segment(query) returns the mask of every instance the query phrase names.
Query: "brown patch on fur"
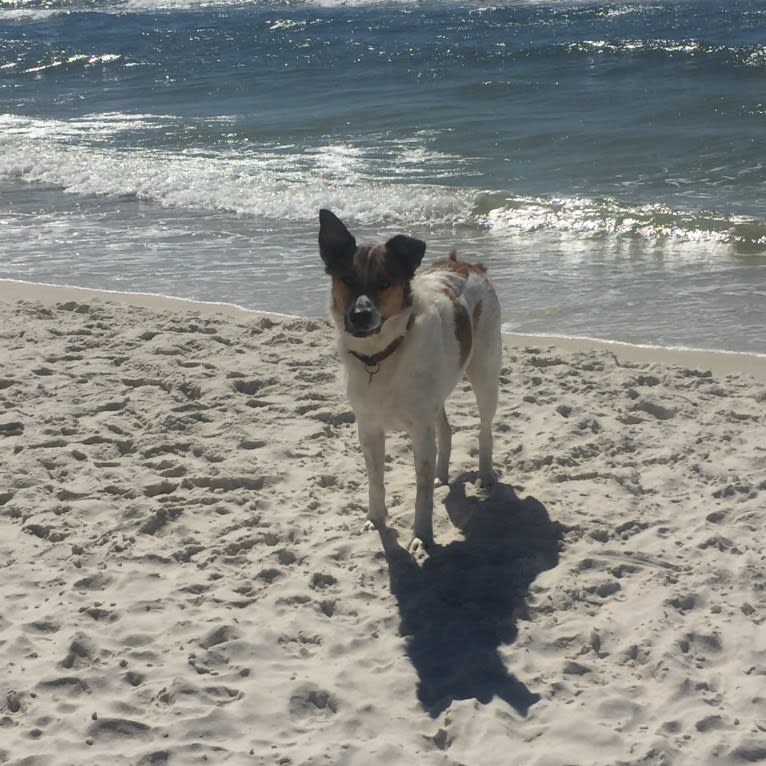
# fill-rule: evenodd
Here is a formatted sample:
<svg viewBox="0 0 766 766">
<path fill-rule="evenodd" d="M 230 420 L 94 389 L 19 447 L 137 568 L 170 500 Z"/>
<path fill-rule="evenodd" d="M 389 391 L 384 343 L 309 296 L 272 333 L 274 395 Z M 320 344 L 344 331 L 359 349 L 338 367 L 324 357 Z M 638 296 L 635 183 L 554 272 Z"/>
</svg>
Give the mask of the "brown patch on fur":
<svg viewBox="0 0 766 766">
<path fill-rule="evenodd" d="M 456 300 L 453 300 L 453 304 L 455 324 L 455 334 L 460 350 L 460 367 L 464 368 L 472 349 L 472 325 L 467 311 L 463 304 Z"/>
<path fill-rule="evenodd" d="M 437 261 L 424 269 L 422 273 L 429 273 L 437 271 L 446 271 L 458 274 L 467 279 L 472 272 L 483 276 L 486 275 L 486 268 L 480 263 L 475 264 L 457 260 L 457 252 L 453 250 L 449 253 L 449 258 Z"/>
<path fill-rule="evenodd" d="M 332 287 L 331 292 L 332 296 L 333 308 L 338 312 L 343 314 L 351 303 L 352 290 L 343 282 L 339 279 L 334 277 L 332 281 Z"/>
<path fill-rule="evenodd" d="M 468 312 L 459 299 L 461 294 L 462 284 L 453 280 L 447 280 L 443 286 L 442 292 L 449 297 L 453 305 L 455 324 L 455 334 L 460 350 L 460 364 L 461 368 L 465 365 L 471 353 L 473 338 L 473 329 L 478 323 L 482 310 L 481 301 L 474 307 L 473 314 L 470 318 Z M 435 262 L 421 272 L 423 273 L 447 272 L 460 276 L 466 281 L 471 274 L 475 274 L 485 277 L 486 269 L 481 263 L 473 264 L 458 260 L 456 251 L 452 250 L 448 258 Z"/>
<path fill-rule="evenodd" d="M 392 317 L 404 311 L 407 307 L 411 305 L 411 299 L 408 287 L 400 283 L 394 283 L 391 287 L 381 292 L 376 300 L 378 309 L 384 317 Z"/>
<path fill-rule="evenodd" d="M 352 263 L 353 270 L 362 277 L 366 271 L 369 272 L 371 262 L 377 263 L 381 261 L 385 253 L 384 249 L 379 246 L 364 245 L 357 248 L 353 256 Z"/>
</svg>

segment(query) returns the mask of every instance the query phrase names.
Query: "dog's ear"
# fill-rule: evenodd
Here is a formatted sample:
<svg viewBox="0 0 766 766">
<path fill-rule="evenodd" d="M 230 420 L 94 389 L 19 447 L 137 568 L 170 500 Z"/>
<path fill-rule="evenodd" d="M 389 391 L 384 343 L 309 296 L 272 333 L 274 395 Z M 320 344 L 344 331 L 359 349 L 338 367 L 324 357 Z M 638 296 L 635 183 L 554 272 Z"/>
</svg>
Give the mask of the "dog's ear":
<svg viewBox="0 0 766 766">
<path fill-rule="evenodd" d="M 330 210 L 323 209 L 319 210 L 320 229 L 318 239 L 321 258 L 324 262 L 328 272 L 344 260 L 352 256 L 356 248 L 356 241 L 342 222 Z"/>
<path fill-rule="evenodd" d="M 386 247 L 388 251 L 393 253 L 400 261 L 408 272 L 410 276 L 414 275 L 423 258 L 426 248 L 426 243 L 417 239 L 403 235 L 398 235 L 386 241 Z"/>
</svg>

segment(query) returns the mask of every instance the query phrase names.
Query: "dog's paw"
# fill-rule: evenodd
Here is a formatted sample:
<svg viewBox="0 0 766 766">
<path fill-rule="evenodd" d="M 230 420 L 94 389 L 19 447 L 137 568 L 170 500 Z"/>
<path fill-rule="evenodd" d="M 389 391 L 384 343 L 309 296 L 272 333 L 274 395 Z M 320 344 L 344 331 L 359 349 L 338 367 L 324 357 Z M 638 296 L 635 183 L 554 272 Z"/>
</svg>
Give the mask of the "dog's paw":
<svg viewBox="0 0 766 766">
<path fill-rule="evenodd" d="M 370 532 L 377 531 L 385 527 L 385 522 L 381 520 L 382 521 L 377 522 L 370 519 L 366 519 L 363 525 L 360 530 L 360 534 L 365 534 Z"/>
<path fill-rule="evenodd" d="M 421 559 L 426 557 L 428 553 L 428 549 L 432 543 L 432 541 L 428 541 L 416 536 L 411 541 L 408 546 L 408 551 L 413 558 L 417 559 Z"/>
</svg>

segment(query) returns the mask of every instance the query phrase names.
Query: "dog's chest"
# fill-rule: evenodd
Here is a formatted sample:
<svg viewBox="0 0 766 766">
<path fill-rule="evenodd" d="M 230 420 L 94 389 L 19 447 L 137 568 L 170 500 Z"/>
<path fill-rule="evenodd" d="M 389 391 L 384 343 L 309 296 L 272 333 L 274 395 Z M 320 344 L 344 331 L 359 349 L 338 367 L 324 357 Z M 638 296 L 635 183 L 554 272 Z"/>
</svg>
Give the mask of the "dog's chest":
<svg viewBox="0 0 766 766">
<path fill-rule="evenodd" d="M 435 355 L 433 346 L 429 348 L 416 343 L 411 347 L 403 349 L 401 356 L 383 361 L 377 371 L 372 371 L 354 358 L 347 359 L 347 395 L 352 408 L 360 421 L 377 423 L 385 430 L 409 430 L 416 424 L 434 417 L 454 385 L 458 374 L 457 365 L 450 363 L 453 353 L 445 354 L 443 347 Z"/>
<path fill-rule="evenodd" d="M 368 423 L 377 423 L 385 430 L 408 429 L 418 417 L 425 407 L 430 409 L 423 393 L 422 383 L 414 378 L 410 371 L 400 365 L 394 370 L 392 365 L 390 369 L 382 369 L 371 375 L 366 367 L 349 365 L 347 383 L 347 393 L 349 401 L 358 419 Z"/>
</svg>

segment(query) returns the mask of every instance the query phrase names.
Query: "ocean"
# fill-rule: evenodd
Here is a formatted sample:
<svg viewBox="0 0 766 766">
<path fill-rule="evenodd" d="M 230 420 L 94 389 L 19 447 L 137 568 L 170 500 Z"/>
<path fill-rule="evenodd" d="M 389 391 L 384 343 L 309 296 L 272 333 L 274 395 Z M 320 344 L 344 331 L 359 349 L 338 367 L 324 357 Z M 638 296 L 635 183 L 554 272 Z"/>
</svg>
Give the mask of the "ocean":
<svg viewBox="0 0 766 766">
<path fill-rule="evenodd" d="M 427 257 L 443 257 L 453 248 L 488 267 L 500 295 L 506 331 L 592 337 L 645 344 L 766 353 L 766 2 L 751 0 L 551 0 L 508 2 L 400 2 L 309 0 L 262 2 L 175 0 L 0 0 L 0 278 L 162 294 L 310 316 L 326 314 L 327 286 L 316 246 L 318 208 L 327 206 L 344 219 L 361 242 L 407 233 L 428 241 Z"/>
</svg>

